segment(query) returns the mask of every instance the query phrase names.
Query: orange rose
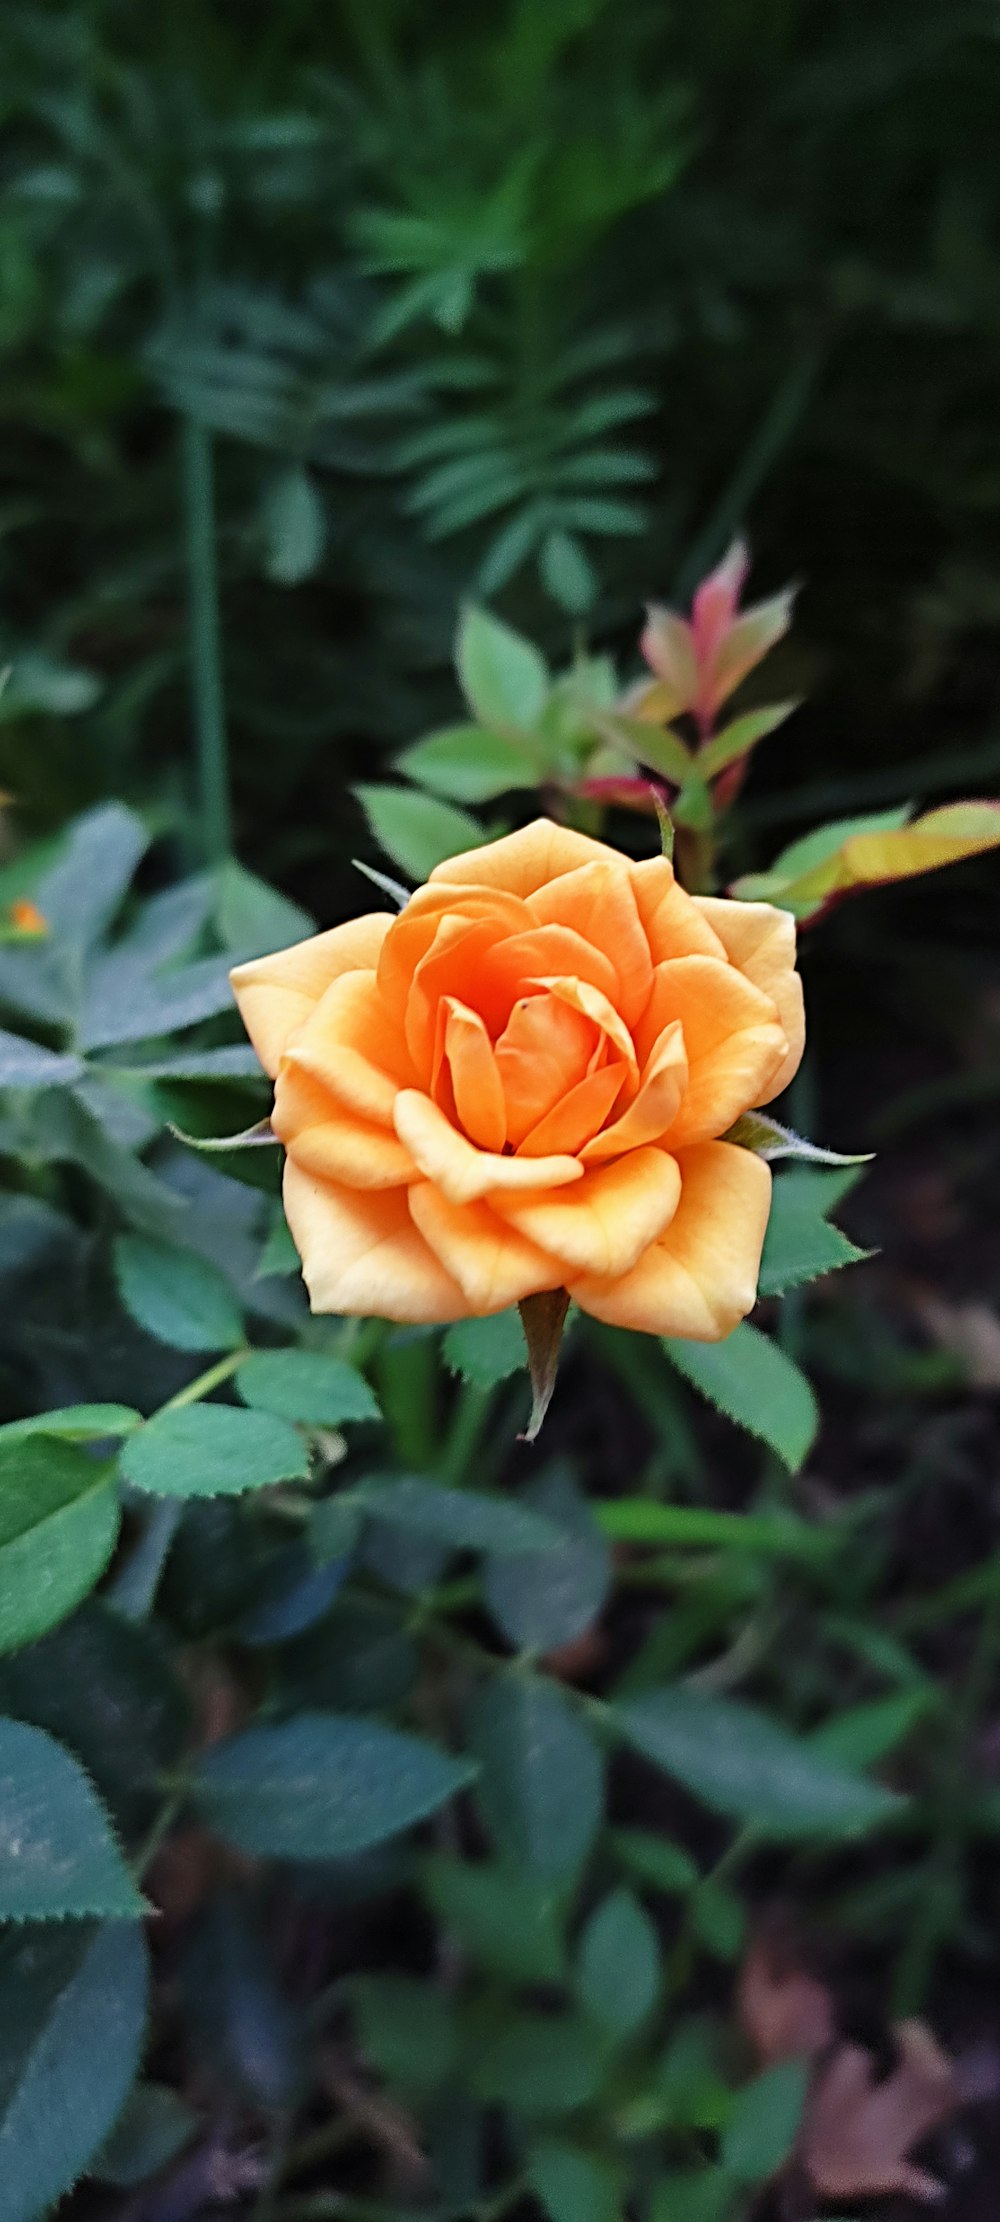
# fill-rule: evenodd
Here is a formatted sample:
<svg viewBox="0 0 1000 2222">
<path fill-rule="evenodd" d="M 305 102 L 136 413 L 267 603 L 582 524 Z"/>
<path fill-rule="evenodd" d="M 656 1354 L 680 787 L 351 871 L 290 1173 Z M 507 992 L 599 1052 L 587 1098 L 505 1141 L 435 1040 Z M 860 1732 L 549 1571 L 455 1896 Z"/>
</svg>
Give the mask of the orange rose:
<svg viewBox="0 0 1000 2222">
<path fill-rule="evenodd" d="M 398 917 L 368 915 L 233 972 L 233 986 L 250 1038 L 276 1085 L 273 1124 L 286 1149 L 284 1201 L 314 1310 L 429 1323 L 494 1312 L 536 1293 L 565 1287 L 586 1312 L 631 1329 L 711 1341 L 726 1335 L 752 1307 L 770 1199 L 769 1167 L 749 1151 L 719 1139 L 740 1115 L 777 1095 L 797 1068 L 804 1038 L 793 920 L 770 905 L 688 896 L 663 858 L 634 865 L 606 846 L 542 819 L 522 831 L 440 864 Z"/>
</svg>

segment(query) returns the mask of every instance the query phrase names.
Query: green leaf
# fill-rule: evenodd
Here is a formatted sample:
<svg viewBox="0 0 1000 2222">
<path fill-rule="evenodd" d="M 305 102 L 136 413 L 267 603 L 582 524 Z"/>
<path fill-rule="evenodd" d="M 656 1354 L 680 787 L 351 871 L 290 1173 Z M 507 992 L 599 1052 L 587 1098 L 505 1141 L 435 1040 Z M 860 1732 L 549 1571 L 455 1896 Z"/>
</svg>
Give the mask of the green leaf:
<svg viewBox="0 0 1000 2222">
<path fill-rule="evenodd" d="M 0 2145 L 3 2156 L 3 2222 L 36 2222 L 88 2167 L 119 2115 L 139 2067 L 147 2014 L 148 1958 L 141 1930 L 116 1923 L 95 1930 L 89 1925 L 14 1934 L 0 1943 Z"/>
<path fill-rule="evenodd" d="M 722 1139 L 748 1149 L 770 1162 L 786 1159 L 825 1167 L 848 1167 L 872 1162 L 873 1153 L 843 1154 L 828 1150 L 812 1143 L 783 1126 L 766 1112 L 756 1111 L 742 1115 Z"/>
<path fill-rule="evenodd" d="M 550 678 L 543 658 L 531 643 L 482 608 L 469 607 L 461 619 L 456 646 L 456 662 L 463 693 L 476 718 L 491 730 L 530 730 L 537 724 L 546 703 Z"/>
<path fill-rule="evenodd" d="M 215 1265 L 195 1251 L 133 1235 L 119 1237 L 114 1244 L 115 1273 L 121 1301 L 132 1318 L 149 1334 L 164 1344 L 186 1352 L 211 1352 L 239 1347 L 244 1335 L 242 1315 L 226 1276 Z"/>
<path fill-rule="evenodd" d="M 10 1444 L 41 1434 L 75 1442 L 99 1441 L 108 1438 L 120 1438 L 133 1432 L 143 1424 L 141 1413 L 130 1407 L 109 1403 L 105 1404 L 82 1404 L 51 1409 L 25 1419 L 6 1423 L 0 1429 L 0 1453 Z"/>
<path fill-rule="evenodd" d="M 611 1842 L 619 1856 L 643 1882 L 669 1895 L 678 1894 L 685 1895 L 699 1883 L 699 1871 L 691 1856 L 681 1847 L 667 1838 L 637 1829 L 624 1829 L 613 1832 Z"/>
<path fill-rule="evenodd" d="M 914 1727 L 930 1713 L 940 1709 L 941 1696 L 933 1683 L 929 1681 L 913 1688 L 853 1706 L 834 1716 L 809 1737 L 812 1748 L 853 1769 L 874 1765 L 907 1740 Z"/>
<path fill-rule="evenodd" d="M 519 1314 L 516 1306 L 494 1315 L 457 1322 L 447 1329 L 443 1342 L 443 1355 L 450 1370 L 480 1388 L 489 1389 L 527 1367 L 527 1352 Z"/>
<path fill-rule="evenodd" d="M 89 2173 L 122 2189 L 131 2189 L 165 2167 L 193 2139 L 200 2125 L 200 2116 L 169 2086 L 151 2082 L 136 2085 L 118 2121 L 90 2163 Z"/>
<path fill-rule="evenodd" d="M 228 1405 L 202 1403 L 162 1411 L 126 1443 L 121 1455 L 122 1472 L 134 1487 L 160 1495 L 182 1498 L 237 1494 L 284 1480 L 307 1478 L 309 1470 L 308 1446 L 288 1423 L 267 1413 L 244 1411 Z"/>
<path fill-rule="evenodd" d="M 236 1375 L 236 1386 L 243 1401 L 252 1408 L 273 1413 L 280 1418 L 314 1428 L 336 1428 L 351 1422 L 379 1421 L 381 1414 L 377 1399 L 364 1377 L 344 1360 L 316 1352 L 288 1349 L 256 1351 L 242 1363 Z"/>
<path fill-rule="evenodd" d="M 610 1581 L 610 1554 L 568 1469 L 554 1466 L 524 1493 L 524 1501 L 563 1528 L 565 1540 L 554 1548 L 520 1557 L 491 1558 L 484 1571 L 484 1595 L 488 1610 L 503 1634 L 519 1649 L 544 1653 L 573 1640 L 591 1626 L 605 1601 Z"/>
<path fill-rule="evenodd" d="M 427 1858 L 422 1869 L 424 1890 L 437 1916 L 477 1966 L 514 1984 L 561 1981 L 565 1973 L 564 1910 L 551 1884 L 494 1861 L 471 1862 L 441 1854 Z"/>
<path fill-rule="evenodd" d="M 825 1213 L 833 1207 L 843 1189 L 843 1179 L 838 1175 L 794 1167 L 775 1180 L 759 1276 L 760 1294 L 769 1296 L 780 1295 L 826 1273 L 863 1260 L 867 1254 L 826 1221 Z"/>
<path fill-rule="evenodd" d="M 739 2188 L 725 2170 L 709 2164 L 694 2170 L 672 2171 L 660 2180 L 649 2209 L 649 2222 L 730 2222 Z"/>
<path fill-rule="evenodd" d="M 858 1833 L 881 1822 L 900 1809 L 901 1802 L 893 1793 L 854 1775 L 751 1706 L 675 1684 L 639 1697 L 615 1712 L 619 1730 L 634 1748 L 678 1781 L 713 1810 L 746 1823 L 775 1839 Z"/>
<path fill-rule="evenodd" d="M 79 1764 L 46 1733 L 21 1721 L 0 1718 L 0 1921 L 35 1921 L 96 1916 L 118 1919 L 139 1917 L 145 1910 L 112 1837 L 110 1826 L 89 1781 Z"/>
<path fill-rule="evenodd" d="M 265 574 L 273 582 L 283 586 L 295 586 L 313 574 L 322 559 L 326 536 L 326 521 L 324 507 L 314 482 L 301 464 L 290 464 L 272 479 L 266 490 L 261 511 L 261 522 L 265 543 Z"/>
<path fill-rule="evenodd" d="M 369 1479 L 363 1485 L 364 1510 L 369 1517 L 431 1537 L 453 1550 L 477 1550 L 505 1557 L 526 1553 L 550 1553 L 563 1542 L 563 1533 L 553 1520 L 507 1496 L 456 1489 L 414 1475 Z"/>
<path fill-rule="evenodd" d="M 362 805 L 371 830 L 383 851 L 415 882 L 424 882 L 436 864 L 453 855 L 483 845 L 483 829 L 475 819 L 446 802 L 407 787 L 382 785 L 359 785 L 352 790 Z"/>
<path fill-rule="evenodd" d="M 304 1712 L 280 1725 L 254 1727 L 207 1753 L 195 1778 L 195 1797 L 204 1818 L 226 1838 L 249 1853 L 296 1860 L 346 1859 L 413 1826 L 441 1807 L 470 1781 L 473 1769 L 422 1740 L 367 1720 Z"/>
<path fill-rule="evenodd" d="M 19 1035 L 0 1029 L 0 1088 L 32 1089 L 69 1084 L 81 1078 L 86 1070 L 83 1060 L 71 1054 L 59 1054 Z"/>
<path fill-rule="evenodd" d="M 610 1893 L 592 1912 L 581 1936 L 576 1986 L 578 1997 L 586 2010 L 611 2036 L 624 2039 L 636 2031 L 651 2013 L 659 1993 L 662 1971 L 657 1930 L 637 1898 L 625 1887 Z"/>
<path fill-rule="evenodd" d="M 530 2120 L 569 2114 L 588 2104 L 601 2087 L 606 2067 L 606 2045 L 597 2031 L 580 2014 L 552 2013 L 512 2013 L 495 2026 L 473 2067 L 472 2079 L 475 2089 L 488 2103 L 500 2105 Z"/>
<path fill-rule="evenodd" d="M 629 716 L 622 712 L 600 714 L 594 718 L 595 727 L 604 740 L 625 750 L 628 755 L 680 788 L 686 787 L 694 774 L 694 761 L 684 741 L 668 726 L 655 725 Z"/>
<path fill-rule="evenodd" d="M 168 1662 L 167 1650 L 154 1626 L 132 1624 L 105 1602 L 92 1599 L 41 1641 L 0 1661 L 0 1709 L 42 1730 L 67 1749 L 86 1771 L 117 1827 L 130 1841 L 152 1828 L 163 1802 L 162 1775 L 175 1768 L 191 1731 L 191 1706 Z"/>
<path fill-rule="evenodd" d="M 802 2118 L 811 2069 L 808 2060 L 786 2060 L 767 2069 L 739 2092 L 722 2136 L 721 2153 L 722 2166 L 743 2184 L 765 2183 L 781 2168 L 793 2149 Z"/>
<path fill-rule="evenodd" d="M 0 1653 L 35 1640 L 68 1615 L 98 1580 L 111 1558 L 119 1528 L 120 1512 L 111 1463 L 97 1461 L 68 1442 L 38 1434 L 16 1444 L 0 1440 Z"/>
<path fill-rule="evenodd" d="M 591 1734 L 557 1684 L 538 1677 L 508 1675 L 487 1682 L 473 1698 L 469 1724 L 469 1747 L 480 1768 L 475 1796 L 496 1851 L 517 1865 L 542 1876 L 573 1875 L 587 1858 L 602 1822 L 604 1797 L 603 1759 Z"/>
<path fill-rule="evenodd" d="M 453 2079 L 458 2063 L 458 2037 L 452 2001 L 434 1981 L 384 1974 L 357 1976 L 351 1986 L 362 2056 L 396 2089 L 409 2096 L 425 2097 Z"/>
<path fill-rule="evenodd" d="M 480 803 L 517 789 L 534 787 L 538 777 L 538 768 L 530 753 L 509 736 L 492 733 L 481 726 L 469 725 L 441 730 L 408 747 L 395 761 L 395 769 L 437 794 L 460 803 Z"/>
<path fill-rule="evenodd" d="M 217 869 L 215 876 L 215 917 L 220 935 L 227 949 L 237 952 L 242 959 L 287 947 L 316 933 L 316 922 L 312 915 L 232 857 L 228 857 Z"/>
<path fill-rule="evenodd" d="M 808 1379 L 776 1342 L 745 1320 L 718 1344 L 703 1344 L 672 1338 L 663 1341 L 668 1356 L 685 1378 L 731 1419 L 770 1446 L 793 1472 L 799 1469 L 815 1438 L 820 1415 Z"/>
<path fill-rule="evenodd" d="M 577 536 L 557 527 L 547 535 L 540 550 L 539 567 L 542 583 L 555 602 L 572 616 L 580 616 L 590 608 L 598 593 L 598 578 Z"/>
<path fill-rule="evenodd" d="M 791 1512 L 743 1513 L 719 1511 L 709 1507 L 670 1504 L 647 1498 L 618 1498 L 592 1502 L 592 1510 L 603 1533 L 614 1541 L 648 1544 L 652 1547 L 705 1548 L 768 1557 L 810 1560 L 825 1556 L 840 1546 L 829 1529 L 811 1525 Z"/>
<path fill-rule="evenodd" d="M 703 779 L 712 780 L 731 764 L 746 756 L 762 738 L 767 737 L 799 707 L 798 700 L 790 700 L 745 713 L 730 722 L 698 750 L 698 766 Z"/>
<path fill-rule="evenodd" d="M 92 947 L 115 916 L 130 885 L 137 866 L 148 845 L 149 836 L 139 817 L 119 802 L 100 804 L 74 821 L 58 858 L 36 888 L 34 897 L 53 934 L 80 951 Z"/>
<path fill-rule="evenodd" d="M 623 2211 L 622 2183 L 619 2169 L 609 2160 L 562 2141 L 547 2139 L 533 2144 L 529 2150 L 526 2173 L 529 2185 L 552 2222 L 619 2222 Z"/>
</svg>

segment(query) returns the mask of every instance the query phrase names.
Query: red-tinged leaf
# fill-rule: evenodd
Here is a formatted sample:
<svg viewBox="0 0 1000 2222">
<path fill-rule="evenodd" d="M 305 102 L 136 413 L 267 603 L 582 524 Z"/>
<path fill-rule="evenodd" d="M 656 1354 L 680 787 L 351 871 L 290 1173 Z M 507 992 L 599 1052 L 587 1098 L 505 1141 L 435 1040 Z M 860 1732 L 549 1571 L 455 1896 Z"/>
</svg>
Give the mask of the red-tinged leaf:
<svg viewBox="0 0 1000 2222">
<path fill-rule="evenodd" d="M 888 823 L 884 814 L 869 822 L 853 821 L 837 845 L 807 863 L 803 855 L 804 844 L 797 844 L 765 875 L 753 875 L 736 882 L 731 892 L 744 899 L 766 899 L 790 910 L 801 920 L 815 918 L 829 903 L 857 889 L 913 877 L 1000 846 L 1000 801 L 960 801 L 937 808 L 903 825 Z"/>
</svg>

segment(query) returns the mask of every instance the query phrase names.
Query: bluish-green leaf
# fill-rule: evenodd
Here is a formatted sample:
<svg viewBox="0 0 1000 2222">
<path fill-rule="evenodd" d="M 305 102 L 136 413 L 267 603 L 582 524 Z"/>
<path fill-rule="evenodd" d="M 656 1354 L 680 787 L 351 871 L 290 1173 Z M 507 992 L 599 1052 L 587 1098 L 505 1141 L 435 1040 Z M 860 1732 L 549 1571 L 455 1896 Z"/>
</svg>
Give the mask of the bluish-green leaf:
<svg viewBox="0 0 1000 2222">
<path fill-rule="evenodd" d="M 70 1917 L 136 1918 L 143 1913 L 143 1903 L 130 1878 L 96 1794 L 81 1767 L 54 1739 L 38 1728 L 16 1720 L 0 1719 L 0 1921 L 40 1921 Z"/>
<path fill-rule="evenodd" d="M 194 2137 L 200 2125 L 200 2116 L 168 2085 L 150 2082 L 138 2084 L 131 2094 L 120 2117 L 90 2163 L 90 2173 L 120 2189 L 131 2189 L 165 2167 Z"/>
<path fill-rule="evenodd" d="M 886 1820 L 900 1809 L 901 1801 L 889 1791 L 850 1772 L 753 1706 L 690 1689 L 678 1683 L 635 1699 L 616 1711 L 619 1730 L 632 1746 L 717 1812 L 750 1824 L 764 1834 L 777 1839 L 859 1833 Z"/>
<path fill-rule="evenodd" d="M 793 1472 L 800 1467 L 815 1438 L 820 1415 L 807 1377 L 777 1343 L 746 1320 L 720 1343 L 708 1344 L 672 1338 L 663 1343 L 669 1357 L 686 1379 L 731 1419 L 770 1446 Z"/>
<path fill-rule="evenodd" d="M 96 1583 L 109 1561 L 118 1534 L 120 1511 L 112 1464 L 96 1460 L 66 1441 L 38 1434 L 13 1444 L 0 1438 L 0 1653 L 33 1641 L 66 1617 Z"/>
<path fill-rule="evenodd" d="M 95 943 L 116 914 L 150 838 L 139 817 L 120 803 L 107 801 L 74 820 L 60 854 L 35 891 L 35 899 L 54 934 L 81 950 Z"/>
<path fill-rule="evenodd" d="M 610 1582 L 610 1554 L 570 1473 L 562 1467 L 551 1469 L 524 1493 L 524 1501 L 563 1528 L 565 1539 L 554 1548 L 522 1556 L 489 1559 L 484 1574 L 484 1594 L 489 1611 L 501 1631 L 517 1648 L 544 1653 L 572 1640 L 592 1625 L 604 1602 Z"/>
<path fill-rule="evenodd" d="M 439 1854 L 425 1860 L 422 1872 L 424 1889 L 440 1922 L 450 1931 L 476 1966 L 513 1984 L 561 1981 L 565 1973 L 565 1909 L 551 1882 L 495 1861 L 473 1861 Z"/>
<path fill-rule="evenodd" d="M 604 2154 L 598 2155 L 582 2147 L 553 2139 L 543 2139 L 531 2146 L 526 2167 L 528 2183 L 551 2222 L 619 2222 L 623 2211 L 621 2171 Z"/>
<path fill-rule="evenodd" d="M 443 1354 L 448 1368 L 477 1387 L 489 1389 L 527 1367 L 527 1353 L 523 1331 L 517 1309 L 512 1308 L 484 1318 L 473 1318 L 455 1323 L 447 1329 L 443 1342 Z"/>
<path fill-rule="evenodd" d="M 620 1887 L 601 1901 L 588 1918 L 580 1942 L 576 1986 L 580 2002 L 595 2021 L 613 2037 L 625 2038 L 639 2028 L 654 2008 L 659 1992 L 662 1971 L 658 1934 L 648 1914 L 630 1890 Z"/>
<path fill-rule="evenodd" d="M 130 1315 L 150 1336 L 174 1348 L 188 1352 L 211 1352 L 239 1347 L 244 1333 L 241 1311 L 226 1276 L 211 1261 L 195 1251 L 133 1235 L 118 1237 L 114 1247 L 115 1273 L 121 1301 Z"/>
<path fill-rule="evenodd" d="M 184 1498 L 236 1494 L 285 1480 L 307 1478 L 309 1467 L 307 1444 L 286 1421 L 266 1412 L 254 1412 L 225 1405 L 197 1403 L 189 1406 L 164 1410 L 127 1441 L 121 1455 L 122 1472 L 134 1487 L 160 1495 Z"/>
<path fill-rule="evenodd" d="M 343 1360 L 310 1350 L 257 1350 L 243 1362 L 236 1376 L 236 1386 L 243 1401 L 253 1409 L 269 1412 L 283 1419 L 314 1428 L 335 1428 L 347 1423 L 376 1421 L 381 1417 L 378 1401 L 363 1375 Z"/>
<path fill-rule="evenodd" d="M 72 1054 L 61 1054 L 44 1047 L 25 1037 L 0 1029 L 0 1088 L 34 1089 L 68 1084 L 81 1078 L 86 1068 L 81 1059 Z"/>
<path fill-rule="evenodd" d="M 326 535 L 326 520 L 323 505 L 314 482 L 301 464 L 289 464 L 268 484 L 261 510 L 261 522 L 265 545 L 265 572 L 270 581 L 285 586 L 295 586 L 311 575 L 317 568 L 322 558 Z"/>
<path fill-rule="evenodd" d="M 302 1713 L 280 1725 L 253 1728 L 212 1750 L 202 1761 L 195 1782 L 195 1797 L 205 1819 L 228 1839 L 252 1854 L 299 1860 L 346 1858 L 400 1833 L 437 1810 L 470 1780 L 473 1769 L 427 1742 L 371 1721 L 328 1714 Z"/>
<path fill-rule="evenodd" d="M 563 1530 L 543 1513 L 507 1495 L 485 1493 L 449 1487 L 415 1474 L 366 1480 L 363 1486 L 364 1508 L 369 1517 L 418 1532 L 454 1550 L 484 1551 L 497 1556 L 544 1553 L 558 1549 L 563 1541 Z"/>
<path fill-rule="evenodd" d="M 777 1296 L 829 1272 L 863 1260 L 866 1254 L 827 1221 L 825 1214 L 834 1207 L 845 1185 L 843 1174 L 796 1167 L 783 1172 L 775 1181 L 759 1276 L 761 1295 Z"/>
<path fill-rule="evenodd" d="M 37 2222 L 89 2166 L 120 2113 L 140 2064 L 148 2002 L 148 1955 L 140 1929 L 116 1923 L 95 1929 L 90 1924 L 13 1933 L 0 1944 L 0 2146 L 3 2169 L 2 2209 L 4 2222 Z"/>
<path fill-rule="evenodd" d="M 474 1697 L 469 1720 L 469 1748 L 481 1767 L 475 1795 L 496 1851 L 518 1866 L 543 1876 L 571 1876 L 585 1861 L 601 1825 L 604 1793 L 603 1759 L 591 1733 L 558 1685 L 539 1676 L 499 1676 L 484 1684 Z"/>
</svg>

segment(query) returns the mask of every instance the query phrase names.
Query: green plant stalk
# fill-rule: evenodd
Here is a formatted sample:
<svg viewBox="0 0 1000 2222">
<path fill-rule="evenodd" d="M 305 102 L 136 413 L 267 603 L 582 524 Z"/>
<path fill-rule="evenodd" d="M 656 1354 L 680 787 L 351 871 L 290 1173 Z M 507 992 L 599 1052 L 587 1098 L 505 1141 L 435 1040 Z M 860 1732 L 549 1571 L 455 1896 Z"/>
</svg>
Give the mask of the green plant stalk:
<svg viewBox="0 0 1000 2222">
<path fill-rule="evenodd" d="M 229 773 L 222 666 L 212 444 L 210 431 L 189 413 L 184 414 L 181 429 L 188 582 L 192 690 L 200 829 L 206 857 L 211 864 L 223 862 L 232 849 Z"/>
</svg>

